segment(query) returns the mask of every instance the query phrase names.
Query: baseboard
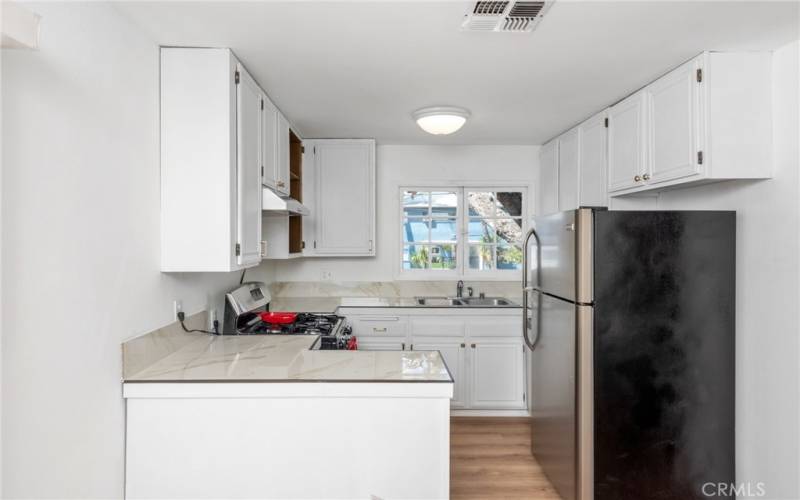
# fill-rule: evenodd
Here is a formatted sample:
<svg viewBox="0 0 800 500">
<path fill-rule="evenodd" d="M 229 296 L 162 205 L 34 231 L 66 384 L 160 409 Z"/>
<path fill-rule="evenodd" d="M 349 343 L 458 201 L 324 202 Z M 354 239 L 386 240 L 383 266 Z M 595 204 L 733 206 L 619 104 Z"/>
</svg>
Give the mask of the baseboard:
<svg viewBox="0 0 800 500">
<path fill-rule="evenodd" d="M 451 410 L 450 414 L 453 417 L 529 417 L 530 415 L 527 410 Z"/>
</svg>

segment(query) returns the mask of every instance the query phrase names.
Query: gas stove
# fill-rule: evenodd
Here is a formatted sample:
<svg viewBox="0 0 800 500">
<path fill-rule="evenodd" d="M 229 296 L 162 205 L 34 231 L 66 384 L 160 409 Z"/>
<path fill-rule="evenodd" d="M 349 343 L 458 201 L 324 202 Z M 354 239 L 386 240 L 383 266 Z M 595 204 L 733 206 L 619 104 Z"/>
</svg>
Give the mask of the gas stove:
<svg viewBox="0 0 800 500">
<path fill-rule="evenodd" d="M 318 335 L 319 339 L 312 349 L 332 350 L 337 349 L 356 349 L 356 341 L 352 334 L 352 328 L 347 325 L 344 317 L 334 314 L 306 313 L 267 313 L 270 297 L 263 283 L 253 282 L 245 283 L 226 295 L 225 319 L 221 335 Z"/>
<path fill-rule="evenodd" d="M 290 335 L 316 335 L 321 336 L 314 348 L 324 350 L 347 349 L 352 337 L 352 328 L 346 325 L 344 317 L 332 314 L 298 313 L 294 322 L 286 324 L 277 324 L 260 321 L 251 325 L 239 333 L 246 334 Z"/>
</svg>

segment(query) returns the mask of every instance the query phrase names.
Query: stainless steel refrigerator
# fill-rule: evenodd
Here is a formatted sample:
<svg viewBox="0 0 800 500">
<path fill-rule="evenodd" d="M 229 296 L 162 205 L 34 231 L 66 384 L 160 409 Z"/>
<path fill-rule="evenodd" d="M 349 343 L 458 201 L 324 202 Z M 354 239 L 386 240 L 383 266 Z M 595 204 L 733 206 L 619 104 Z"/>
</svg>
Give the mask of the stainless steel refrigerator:
<svg viewBox="0 0 800 500">
<path fill-rule="evenodd" d="M 523 334 L 531 351 L 529 384 L 533 454 L 564 500 L 684 500 L 706 498 L 704 484 L 734 483 L 735 214 L 731 211 L 611 211 L 599 209 L 581 209 L 537 218 L 525 240 L 523 289 Z"/>
</svg>

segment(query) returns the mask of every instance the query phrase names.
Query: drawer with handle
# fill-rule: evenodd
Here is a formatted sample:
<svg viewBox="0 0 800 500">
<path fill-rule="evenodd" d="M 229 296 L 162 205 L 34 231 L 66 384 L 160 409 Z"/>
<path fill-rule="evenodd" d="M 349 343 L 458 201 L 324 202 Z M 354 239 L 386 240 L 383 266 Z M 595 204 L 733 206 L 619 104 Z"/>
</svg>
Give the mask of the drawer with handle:
<svg viewBox="0 0 800 500">
<path fill-rule="evenodd" d="M 389 337 L 404 337 L 406 334 L 406 318 L 399 316 L 348 316 L 348 321 L 353 329 L 353 334 L 357 337 L 368 337 L 372 336 Z"/>
</svg>

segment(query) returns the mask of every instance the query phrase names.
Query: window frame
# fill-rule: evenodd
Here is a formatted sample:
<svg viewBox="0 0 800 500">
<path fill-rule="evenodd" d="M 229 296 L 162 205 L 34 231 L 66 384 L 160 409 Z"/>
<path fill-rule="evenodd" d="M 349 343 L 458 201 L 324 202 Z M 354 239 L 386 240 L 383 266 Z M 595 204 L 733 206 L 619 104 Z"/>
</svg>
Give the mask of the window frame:
<svg viewBox="0 0 800 500">
<path fill-rule="evenodd" d="M 531 215 L 528 210 L 530 188 L 529 184 L 519 183 L 490 184 L 482 183 L 438 183 L 419 185 L 398 185 L 395 219 L 399 223 L 396 233 L 398 239 L 395 245 L 395 278 L 401 280 L 442 280 L 465 279 L 480 281 L 515 281 L 521 279 L 522 274 L 521 269 L 496 269 L 497 258 L 495 254 L 495 268 L 491 270 L 473 270 L 468 267 L 469 247 L 469 216 L 467 192 L 518 192 L 522 194 L 521 217 L 504 217 L 500 219 L 521 219 L 522 225 L 521 230 L 523 239 L 529 227 Z M 403 204 L 404 200 L 403 196 L 405 191 L 434 192 L 455 192 L 457 197 L 456 226 L 457 235 L 455 244 L 457 260 L 455 270 L 416 269 L 403 269 L 403 251 L 406 244 L 404 237 L 404 222 L 406 218 Z"/>
</svg>

